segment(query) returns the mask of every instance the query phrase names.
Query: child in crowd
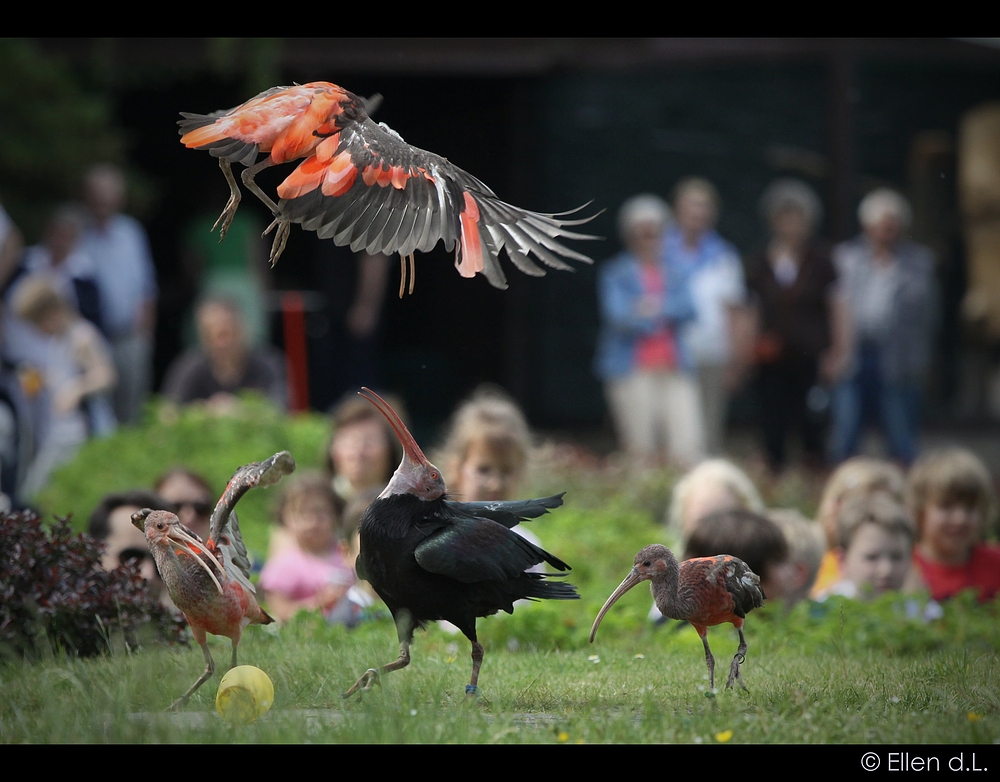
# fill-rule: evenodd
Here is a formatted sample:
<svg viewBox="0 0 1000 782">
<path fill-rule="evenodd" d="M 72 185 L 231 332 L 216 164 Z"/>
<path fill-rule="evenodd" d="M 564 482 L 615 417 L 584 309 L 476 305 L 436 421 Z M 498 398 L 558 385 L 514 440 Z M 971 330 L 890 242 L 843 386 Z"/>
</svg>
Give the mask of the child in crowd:
<svg viewBox="0 0 1000 782">
<path fill-rule="evenodd" d="M 805 516 L 796 509 L 783 508 L 767 510 L 767 517 L 782 530 L 789 548 L 789 562 L 785 587 L 784 600 L 786 607 L 790 608 L 800 601 L 809 597 L 814 582 L 818 573 L 825 549 L 825 538 L 819 524 Z"/>
<path fill-rule="evenodd" d="M 765 506 L 757 489 L 749 477 L 734 464 L 724 459 L 717 458 L 703 461 L 683 476 L 675 485 L 668 513 L 668 528 L 682 545 L 701 518 L 715 511 L 741 509 L 763 514 Z"/>
<path fill-rule="evenodd" d="M 370 402 L 354 394 L 346 397 L 334 408 L 331 415 L 333 430 L 327 449 L 327 466 L 334 490 L 343 501 L 349 502 L 357 492 L 376 487 L 380 490 L 386 486 L 402 456 L 402 450 L 394 433 L 384 417 Z M 383 395 L 392 408 L 407 422 L 402 402 L 389 395 Z"/>
<path fill-rule="evenodd" d="M 833 552 L 839 563 L 840 580 L 825 591 L 821 596 L 840 595 L 851 598 L 876 597 L 888 591 L 902 590 L 910 569 L 915 530 L 913 521 L 904 505 L 888 492 L 878 491 L 872 493 L 852 496 L 845 500 L 838 515 L 838 540 Z"/>
<path fill-rule="evenodd" d="M 531 447 L 531 434 L 525 417 L 516 404 L 499 389 L 484 385 L 457 409 L 443 449 L 442 463 L 450 494 L 460 501 L 489 501 L 517 499 L 517 489 L 524 475 Z M 524 532 L 518 527 L 514 527 L 516 532 Z"/>
<path fill-rule="evenodd" d="M 327 616 L 353 613 L 341 603 L 351 600 L 348 593 L 356 580 L 354 570 L 347 561 L 349 542 L 345 537 L 341 522 L 342 505 L 330 486 L 328 479 L 320 473 L 302 473 L 290 479 L 281 497 L 276 517 L 292 542 L 280 552 L 266 562 L 261 573 L 260 584 L 264 591 L 270 613 L 282 621 L 288 621 L 300 610 L 320 610 Z"/>
<path fill-rule="evenodd" d="M 981 603 L 993 599 L 1000 591 L 1000 545 L 983 541 L 993 524 L 996 510 L 996 495 L 987 469 L 975 455 L 964 449 L 952 448 L 925 455 L 912 468 L 909 486 L 909 501 L 919 535 L 913 558 L 935 601 L 945 599 L 965 589 L 975 589 Z"/>
<path fill-rule="evenodd" d="M 880 491 L 887 492 L 896 502 L 905 503 L 906 479 L 901 469 L 890 462 L 865 456 L 857 456 L 846 460 L 836 469 L 827 482 L 821 498 L 817 518 L 825 535 L 827 548 L 812 590 L 812 596 L 817 598 L 841 579 L 840 560 L 835 552 L 840 540 L 839 519 L 841 507 L 848 497 L 865 495 Z"/>
<path fill-rule="evenodd" d="M 726 554 L 734 556 L 744 561 L 760 578 L 762 588 L 768 600 L 783 599 L 786 593 L 789 565 L 789 546 L 782 531 L 778 526 L 763 515 L 742 509 L 715 511 L 696 521 L 687 540 L 684 551 L 684 560 Z"/>
<path fill-rule="evenodd" d="M 19 286 L 13 302 L 14 313 L 29 327 L 20 346 L 22 352 L 17 358 L 20 367 L 25 371 L 30 367 L 39 375 L 44 396 L 39 398 L 45 408 L 39 416 L 39 437 L 41 445 L 27 472 L 21 490 L 24 497 L 31 498 L 44 486 L 53 470 L 73 457 L 90 434 L 102 436 L 112 433 L 116 425 L 109 396 L 118 379 L 107 343 L 94 325 L 80 317 L 70 304 L 60 296 L 53 284 L 45 275 L 26 278 Z"/>
</svg>

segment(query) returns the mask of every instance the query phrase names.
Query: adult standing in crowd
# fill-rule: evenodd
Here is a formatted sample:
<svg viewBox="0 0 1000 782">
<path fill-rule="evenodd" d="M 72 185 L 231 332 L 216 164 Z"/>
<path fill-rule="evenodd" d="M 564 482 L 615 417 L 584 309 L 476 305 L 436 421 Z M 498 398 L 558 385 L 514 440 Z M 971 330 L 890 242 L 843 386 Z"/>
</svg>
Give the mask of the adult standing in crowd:
<svg viewBox="0 0 1000 782">
<path fill-rule="evenodd" d="M 118 420 L 123 423 L 137 422 L 143 404 L 151 389 L 153 342 L 158 291 L 154 267 L 145 231 L 138 221 L 120 212 L 125 200 L 125 179 L 119 168 L 108 164 L 98 164 L 86 176 L 84 198 L 91 218 L 81 241 L 82 248 L 96 263 L 102 313 L 101 318 L 111 349 L 119 380 L 114 393 L 114 408 Z"/>
<path fill-rule="evenodd" d="M 667 232 L 665 247 L 667 267 L 671 278 L 687 280 L 696 315 L 680 329 L 680 339 L 696 370 L 703 414 L 708 454 L 722 453 L 729 394 L 739 384 L 752 330 L 746 304 L 746 289 L 743 269 L 737 251 L 714 230 L 719 215 L 720 199 L 714 184 L 703 178 L 693 177 L 680 181 L 675 190 L 674 209 L 677 224 Z"/>
<path fill-rule="evenodd" d="M 846 308 L 836 286 L 836 275 L 829 250 L 813 238 L 823 214 L 819 198 L 804 182 L 784 178 L 771 184 L 762 195 L 760 208 L 771 234 L 765 249 L 749 258 L 745 269 L 757 325 L 754 349 L 760 410 L 759 421 L 770 468 L 777 472 L 786 466 L 786 436 L 790 426 L 798 425 L 807 465 L 818 468 L 825 462 L 825 411 L 830 397 L 826 388 L 840 377 L 847 355 Z"/>
<path fill-rule="evenodd" d="M 621 206 L 618 216 L 619 231 L 625 249 L 599 269 L 598 286 L 602 323 L 595 360 L 595 372 L 602 379 L 621 447 L 635 456 L 652 456 L 665 445 L 668 457 L 688 467 L 704 457 L 705 444 L 701 406 L 696 381 L 690 372 L 691 364 L 676 340 L 675 328 L 695 315 L 688 287 L 680 271 L 671 270 L 663 261 L 664 232 L 670 220 L 669 206 L 656 195 L 645 194 L 632 197 Z"/>
<path fill-rule="evenodd" d="M 877 417 L 892 458 L 908 467 L 916 457 L 920 418 L 921 384 L 929 365 L 936 304 L 933 255 L 930 249 L 903 237 L 911 221 L 911 208 L 901 194 L 889 189 L 877 189 L 866 196 L 859 205 L 858 216 L 863 230 L 860 236 L 835 247 L 834 256 L 842 292 L 850 314 L 852 337 L 850 359 L 843 381 L 834 389 L 832 457 L 838 463 L 856 453 L 862 427 L 868 417 Z"/>
</svg>

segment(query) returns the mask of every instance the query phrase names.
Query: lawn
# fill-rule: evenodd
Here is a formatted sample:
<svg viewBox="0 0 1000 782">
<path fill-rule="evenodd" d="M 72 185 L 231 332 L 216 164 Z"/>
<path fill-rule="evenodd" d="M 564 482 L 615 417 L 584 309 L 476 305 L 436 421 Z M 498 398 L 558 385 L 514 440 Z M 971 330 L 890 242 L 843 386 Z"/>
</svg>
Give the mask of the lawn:
<svg viewBox="0 0 1000 782">
<path fill-rule="evenodd" d="M 409 668 L 382 677 L 382 686 L 347 702 L 339 697 L 365 669 L 394 660 L 398 650 L 392 620 L 380 615 L 352 630 L 326 626 L 317 615 L 302 614 L 286 626 L 248 627 L 240 647 L 240 662 L 261 667 L 274 681 L 275 701 L 269 712 L 251 726 L 233 727 L 215 715 L 214 705 L 221 669 L 178 714 L 163 712 L 203 671 L 199 648 L 147 644 L 129 650 L 112 632 L 105 655 L 81 659 L 56 650 L 32 662 L 0 658 L 0 742 L 247 742 L 600 743 L 775 744 L 779 743 L 1000 744 L 1000 602 L 982 606 L 962 597 L 945 605 L 942 618 L 923 620 L 924 601 L 889 595 L 872 604 L 837 599 L 798 605 L 789 613 L 777 602 L 749 614 L 745 628 L 749 649 L 742 673 L 750 690 L 709 690 L 702 645 L 692 627 L 672 622 L 656 628 L 646 619 L 651 600 L 645 588 L 632 589 L 605 617 L 594 645 L 587 638 L 599 607 L 630 569 L 634 553 L 645 544 L 665 540 L 661 520 L 676 475 L 664 471 L 640 473 L 582 462 L 569 451 L 550 448 L 524 493 L 533 497 L 566 490 L 565 505 L 530 526 L 546 547 L 570 564 L 582 599 L 518 606 L 513 614 L 480 619 L 479 631 L 486 650 L 477 699 L 465 697 L 471 666 L 469 642 L 436 626 L 416 635 Z M 144 430 L 126 430 L 107 441 L 88 444 L 76 462 L 61 472 L 44 499 L 47 512 L 73 516 L 79 528 L 101 493 L 145 484 L 182 457 L 221 485 L 237 466 L 288 447 L 304 467 L 319 461 L 327 425 L 315 416 L 286 423 L 252 409 L 248 420 L 213 420 L 200 413 L 152 417 Z M 269 492 L 256 491 L 241 502 L 241 525 L 252 551 L 266 551 Z M 767 487 L 767 502 L 815 512 L 816 487 L 801 475 Z M 737 645 L 736 633 L 729 625 L 709 630 L 722 682 Z M 229 660 L 229 640 L 210 638 L 213 655 L 221 667 Z M 104 482 L 95 481 L 94 464 L 115 465 L 99 472 Z"/>
</svg>

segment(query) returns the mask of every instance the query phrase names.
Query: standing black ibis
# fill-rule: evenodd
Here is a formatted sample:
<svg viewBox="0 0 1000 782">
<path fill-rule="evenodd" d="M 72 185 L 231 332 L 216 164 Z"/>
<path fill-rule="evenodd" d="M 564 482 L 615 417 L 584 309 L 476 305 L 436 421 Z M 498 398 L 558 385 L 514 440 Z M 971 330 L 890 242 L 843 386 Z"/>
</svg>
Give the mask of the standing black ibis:
<svg viewBox="0 0 1000 782">
<path fill-rule="evenodd" d="M 360 393 L 385 415 L 403 445 L 403 459 L 383 492 L 367 509 L 359 525 L 360 551 L 356 564 L 358 576 L 368 581 L 388 607 L 394 619 L 400 645 L 399 658 L 377 669 L 369 668 L 342 697 L 369 690 L 380 674 L 402 668 L 410 663 L 409 649 L 415 629 L 433 620 L 447 620 L 459 628 L 472 644 L 472 675 L 466 694 L 475 695 L 484 651 L 477 639 L 476 619 L 502 610 L 512 614 L 515 601 L 524 598 L 551 599 L 579 599 L 573 584 L 549 580 L 546 574 L 526 571 L 543 560 L 562 572 L 570 569 L 566 563 L 511 531 L 519 521 L 537 517 L 562 504 L 562 495 L 523 501 L 462 503 L 448 500 L 441 472 L 430 463 L 393 409 L 375 393 L 364 387 Z"/>
<path fill-rule="evenodd" d="M 593 643 L 600 622 L 611 606 L 630 589 L 647 579 L 657 607 L 667 618 L 690 621 L 703 641 L 710 678 L 710 688 L 714 690 L 714 659 L 707 640 L 707 627 L 729 622 L 738 629 L 740 642 L 731 665 L 726 687 L 731 687 L 735 679 L 746 690 L 739 667 L 744 662 L 747 646 L 742 627 L 746 613 L 761 606 L 766 596 L 760 586 L 760 578 L 741 560 L 729 554 L 685 560 L 679 564 L 671 551 L 663 545 L 655 544 L 644 548 L 635 556 L 633 569 L 608 599 L 595 619 L 590 637 Z"/>
</svg>

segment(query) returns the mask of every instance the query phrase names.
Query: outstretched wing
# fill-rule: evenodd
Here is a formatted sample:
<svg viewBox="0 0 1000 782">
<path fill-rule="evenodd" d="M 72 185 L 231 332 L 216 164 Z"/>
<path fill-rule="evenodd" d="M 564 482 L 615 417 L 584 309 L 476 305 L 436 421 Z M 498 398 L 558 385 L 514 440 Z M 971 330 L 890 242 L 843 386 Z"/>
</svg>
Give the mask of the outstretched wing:
<svg viewBox="0 0 1000 782">
<path fill-rule="evenodd" d="M 223 563 L 228 573 L 251 591 L 255 591 L 249 581 L 250 561 L 240 533 L 237 517 L 234 510 L 239 500 L 250 488 L 271 486 L 295 469 L 295 461 L 287 451 L 282 451 L 263 461 L 243 466 L 233 475 L 218 502 L 211 516 L 209 540 L 223 557 Z"/>
<path fill-rule="evenodd" d="M 519 522 L 537 518 L 548 513 L 549 509 L 560 507 L 563 503 L 564 492 L 549 497 L 525 500 L 505 501 L 489 501 L 465 502 L 449 501 L 449 508 L 453 510 L 458 514 L 490 519 L 508 528 L 514 528 Z"/>
<path fill-rule="evenodd" d="M 304 160 L 278 188 L 280 219 L 289 220 L 353 250 L 407 256 L 416 251 L 427 252 L 441 240 L 447 250 L 455 249 L 457 270 L 465 278 L 482 272 L 496 288 L 508 287 L 497 256 L 502 249 L 522 272 L 536 277 L 545 272 L 528 255 L 532 255 L 550 268 L 571 270 L 564 258 L 592 264 L 592 259 L 563 245 L 558 239 L 596 239 L 569 229 L 593 219 L 566 219 L 567 214 L 540 214 L 503 203 L 485 184 L 442 157 L 407 144 L 394 130 L 361 114 L 356 121 L 337 120 L 343 127 L 320 142 L 311 156 Z"/>
<path fill-rule="evenodd" d="M 463 583 L 473 583 L 492 580 L 503 581 L 521 576 L 528 569 L 544 561 L 561 571 L 571 570 L 567 564 L 498 523 L 488 519 L 459 516 L 452 519 L 415 548 L 414 556 L 420 567 L 429 572 L 447 576 Z"/>
</svg>

